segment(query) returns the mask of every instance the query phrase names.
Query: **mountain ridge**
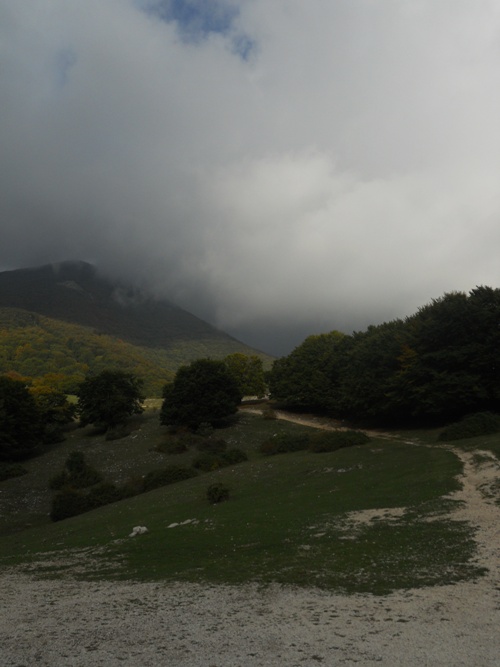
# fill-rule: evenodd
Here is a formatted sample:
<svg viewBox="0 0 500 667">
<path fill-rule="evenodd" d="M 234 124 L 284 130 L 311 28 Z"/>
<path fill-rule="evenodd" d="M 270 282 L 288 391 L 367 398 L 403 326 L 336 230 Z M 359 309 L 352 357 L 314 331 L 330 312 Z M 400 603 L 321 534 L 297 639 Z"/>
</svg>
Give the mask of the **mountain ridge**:
<svg viewBox="0 0 500 667">
<path fill-rule="evenodd" d="M 55 386 L 66 393 L 73 393 L 88 373 L 97 373 L 106 368 L 124 370 L 144 379 L 148 396 L 159 396 L 165 383 L 171 380 L 178 367 L 203 357 L 221 359 L 234 353 L 258 356 L 268 366 L 273 357 L 254 349 L 172 303 L 156 299 L 133 287 L 101 277 L 94 266 L 83 262 L 64 262 L 60 264 L 4 272 L 0 272 L 0 374 L 10 373 L 29 381 Z"/>
<path fill-rule="evenodd" d="M 17 308 L 67 322 L 91 327 L 99 332 L 118 337 L 135 345 L 166 348 L 178 341 L 212 339 L 237 343 L 256 353 L 263 354 L 212 325 L 165 299 L 156 299 L 131 286 L 101 277 L 94 265 L 80 261 L 70 261 L 31 268 L 0 272 L 0 307 Z"/>
</svg>

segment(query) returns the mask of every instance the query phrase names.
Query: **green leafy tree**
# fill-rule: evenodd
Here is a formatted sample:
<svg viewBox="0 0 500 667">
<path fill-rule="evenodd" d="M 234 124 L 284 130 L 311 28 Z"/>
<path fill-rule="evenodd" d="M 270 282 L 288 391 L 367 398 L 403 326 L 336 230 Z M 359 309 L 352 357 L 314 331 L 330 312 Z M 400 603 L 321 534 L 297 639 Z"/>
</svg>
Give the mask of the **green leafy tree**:
<svg viewBox="0 0 500 667">
<path fill-rule="evenodd" d="M 119 371 L 105 370 L 97 375 L 88 377 L 79 387 L 77 412 L 80 418 L 81 425 L 93 424 L 107 430 L 123 424 L 133 415 L 142 413 L 143 409 L 142 381 L 130 373 Z"/>
<path fill-rule="evenodd" d="M 34 382 L 29 391 L 34 397 L 45 426 L 45 437 L 47 442 L 58 442 L 64 439 L 64 428 L 73 421 L 76 413 L 76 406 L 68 401 L 66 395 L 45 385 L 35 386 Z"/>
<path fill-rule="evenodd" d="M 242 353 L 234 353 L 225 357 L 224 362 L 231 374 L 237 382 L 241 392 L 242 396 L 256 396 L 260 398 L 266 395 L 267 389 L 265 379 L 262 359 L 255 355 L 246 355 Z"/>
<path fill-rule="evenodd" d="M 0 380 L 0 460 L 7 461 L 15 461 L 27 459 L 39 453 L 44 439 L 44 427 L 41 414 L 33 397 L 24 383 L 2 376 Z"/>
<path fill-rule="evenodd" d="M 337 390 L 338 384 L 337 363 L 339 348 L 343 345 L 345 337 L 341 332 L 333 331 L 329 333 L 310 336 L 289 355 L 275 361 L 269 375 L 269 385 L 272 398 L 285 403 L 293 407 L 297 407 L 327 411 L 333 410 L 337 403 Z"/>
<path fill-rule="evenodd" d="M 235 413 L 241 401 L 242 395 L 239 385 L 223 361 L 207 359 L 199 359 L 186 366 L 179 367 L 173 383 L 165 386 L 163 394 L 164 399 L 160 417 L 162 424 L 175 425 L 184 425 L 194 430 L 204 423 L 215 425 Z"/>
</svg>

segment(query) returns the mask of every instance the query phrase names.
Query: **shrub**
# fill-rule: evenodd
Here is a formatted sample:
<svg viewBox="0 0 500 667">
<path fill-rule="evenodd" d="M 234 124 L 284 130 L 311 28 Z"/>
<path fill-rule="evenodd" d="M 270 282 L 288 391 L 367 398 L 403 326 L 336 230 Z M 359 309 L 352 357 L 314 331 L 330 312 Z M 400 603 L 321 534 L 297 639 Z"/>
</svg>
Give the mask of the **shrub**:
<svg viewBox="0 0 500 667">
<path fill-rule="evenodd" d="M 370 439 L 366 434 L 360 431 L 347 430 L 345 431 L 323 431 L 315 434 L 310 438 L 309 449 L 311 452 L 318 453 L 331 452 L 343 448 L 367 443 Z"/>
<path fill-rule="evenodd" d="M 456 440 L 497 433 L 500 429 L 500 416 L 490 412 L 482 412 L 465 416 L 461 421 L 451 424 L 444 429 L 438 437 L 438 441 L 447 441 Z"/>
<path fill-rule="evenodd" d="M 196 434 L 204 438 L 208 438 L 213 434 L 214 430 L 214 428 L 212 424 L 208 422 L 204 422 L 200 424 L 196 430 Z"/>
<path fill-rule="evenodd" d="M 124 494 L 122 489 L 113 484 L 108 482 L 105 482 L 94 487 L 88 492 L 87 499 L 88 510 L 92 509 L 124 499 Z"/>
<path fill-rule="evenodd" d="M 185 443 L 180 439 L 171 439 L 164 443 L 163 443 L 157 447 L 157 450 L 164 453 L 172 455 L 181 454 L 187 451 L 187 447 Z"/>
<path fill-rule="evenodd" d="M 58 521 L 87 512 L 90 508 L 88 501 L 87 496 L 75 489 L 67 488 L 55 495 L 52 501 L 52 505 L 50 515 L 52 521 Z"/>
<path fill-rule="evenodd" d="M 207 498 L 210 504 L 216 504 L 225 501 L 229 500 L 230 491 L 228 487 L 222 483 L 214 483 L 208 487 L 207 492 Z"/>
<path fill-rule="evenodd" d="M 234 465 L 248 460 L 247 454 L 243 451 L 237 448 L 234 448 L 222 453 L 221 458 L 225 465 Z"/>
<path fill-rule="evenodd" d="M 105 433 L 105 441 L 113 441 L 124 438 L 130 435 L 133 429 L 131 428 L 130 424 L 121 424 L 113 426 L 107 429 Z"/>
<path fill-rule="evenodd" d="M 207 453 L 195 458 L 192 464 L 193 468 L 204 472 L 208 472 L 239 463 L 248 460 L 246 453 L 237 448 L 233 448 L 233 449 L 216 454 L 211 454 Z"/>
<path fill-rule="evenodd" d="M 136 476 L 130 478 L 125 482 L 121 488 L 122 496 L 124 498 L 129 498 L 140 494 L 144 492 L 144 480 L 142 476 Z"/>
<path fill-rule="evenodd" d="M 2 481 L 27 474 L 28 471 L 22 466 L 18 464 L 6 464 L 0 463 L 0 481 Z"/>
<path fill-rule="evenodd" d="M 222 462 L 221 457 L 213 454 L 202 454 L 194 459 L 192 463 L 193 468 L 204 472 L 208 472 L 224 467 Z"/>
<path fill-rule="evenodd" d="M 309 434 L 300 434 L 294 435 L 282 434 L 280 435 L 275 435 L 261 444 L 258 451 L 267 456 L 283 453 L 299 451 L 307 449 L 309 444 Z"/>
<path fill-rule="evenodd" d="M 222 439 L 205 438 L 197 443 L 196 447 L 198 451 L 210 454 L 218 454 L 224 452 L 227 448 L 227 443 Z"/>
<path fill-rule="evenodd" d="M 170 466 L 166 468 L 152 471 L 146 474 L 143 483 L 143 491 L 146 492 L 160 487 L 165 486 L 188 479 L 197 475 L 196 471 L 191 468 L 188 468 L 176 466 Z"/>
<path fill-rule="evenodd" d="M 49 487 L 54 490 L 58 490 L 64 487 L 83 488 L 89 487 L 102 481 L 102 476 L 97 470 L 90 466 L 85 461 L 84 454 L 78 450 L 70 453 L 65 463 L 65 466 L 62 472 L 52 478 L 49 483 Z"/>
</svg>

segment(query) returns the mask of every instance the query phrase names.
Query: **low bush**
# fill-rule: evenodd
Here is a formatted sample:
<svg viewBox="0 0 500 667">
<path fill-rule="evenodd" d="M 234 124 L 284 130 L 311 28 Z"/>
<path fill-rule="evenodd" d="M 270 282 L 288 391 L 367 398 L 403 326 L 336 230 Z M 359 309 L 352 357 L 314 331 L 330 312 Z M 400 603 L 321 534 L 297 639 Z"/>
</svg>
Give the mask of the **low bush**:
<svg viewBox="0 0 500 667">
<path fill-rule="evenodd" d="M 49 483 L 49 488 L 55 490 L 59 490 L 65 487 L 80 488 L 84 488 L 92 486 L 102 481 L 102 475 L 95 469 L 86 463 L 83 452 L 75 451 L 70 453 L 61 472 L 52 478 Z"/>
<path fill-rule="evenodd" d="M 167 442 L 163 443 L 157 447 L 158 451 L 171 455 L 181 454 L 187 451 L 187 447 L 185 443 L 180 439 L 169 439 Z"/>
<path fill-rule="evenodd" d="M 309 448 L 310 452 L 318 453 L 331 452 L 343 448 L 367 443 L 370 439 L 366 434 L 360 431 L 347 430 L 345 431 L 324 431 L 316 433 L 310 437 Z"/>
<path fill-rule="evenodd" d="M 125 497 L 124 494 L 123 489 L 109 482 L 103 482 L 103 483 L 93 487 L 87 494 L 87 502 L 89 510 L 121 500 Z"/>
<path fill-rule="evenodd" d="M 262 443 L 259 448 L 259 452 L 267 456 L 283 453 L 299 451 L 308 449 L 309 444 L 309 435 L 305 434 L 290 435 L 288 434 L 282 434 L 278 435 L 275 435 Z"/>
<path fill-rule="evenodd" d="M 80 491 L 73 488 L 66 488 L 55 495 L 52 501 L 52 505 L 50 515 L 51 520 L 55 522 L 81 514 L 88 511 L 90 507 L 87 496 Z"/>
<path fill-rule="evenodd" d="M 143 481 L 143 491 L 146 492 L 160 487 L 165 486 L 188 479 L 192 477 L 196 476 L 197 472 L 192 468 L 188 468 L 176 466 L 170 466 L 166 468 L 152 471 L 146 474 Z"/>
<path fill-rule="evenodd" d="M 196 430 L 196 434 L 205 438 L 209 438 L 213 433 L 214 432 L 214 428 L 212 424 L 208 422 L 202 422 L 198 427 Z"/>
<path fill-rule="evenodd" d="M 2 481 L 27 474 L 28 471 L 22 466 L 18 464 L 10 464 L 0 463 L 0 481 Z"/>
<path fill-rule="evenodd" d="M 205 453 L 197 457 L 193 460 L 192 467 L 203 472 L 208 472 L 232 465 L 235 465 L 244 461 L 249 460 L 245 452 L 237 448 L 233 448 L 233 449 L 216 454 Z"/>
<path fill-rule="evenodd" d="M 463 439 L 496 433 L 500 431 L 500 416 L 490 412 L 482 412 L 465 416 L 463 419 L 448 426 L 438 435 L 438 441 L 449 441 Z"/>
<path fill-rule="evenodd" d="M 105 433 L 105 441 L 112 441 L 124 438 L 128 436 L 132 433 L 132 428 L 130 424 L 118 424 L 118 425 L 108 428 Z"/>
<path fill-rule="evenodd" d="M 197 450 L 208 454 L 219 454 L 223 452 L 227 449 L 227 443 L 223 439 L 209 438 L 205 438 L 201 440 L 196 444 Z"/>
<path fill-rule="evenodd" d="M 222 483 L 214 483 L 208 487 L 207 492 L 207 498 L 210 504 L 215 504 L 229 500 L 230 491 L 228 487 Z"/>
<path fill-rule="evenodd" d="M 243 451 L 237 448 L 234 448 L 222 453 L 221 457 L 225 465 L 234 465 L 248 460 L 247 454 Z"/>
<path fill-rule="evenodd" d="M 135 476 L 130 478 L 120 487 L 121 489 L 123 498 L 129 498 L 140 494 L 144 492 L 144 478 L 141 476 Z"/>
</svg>

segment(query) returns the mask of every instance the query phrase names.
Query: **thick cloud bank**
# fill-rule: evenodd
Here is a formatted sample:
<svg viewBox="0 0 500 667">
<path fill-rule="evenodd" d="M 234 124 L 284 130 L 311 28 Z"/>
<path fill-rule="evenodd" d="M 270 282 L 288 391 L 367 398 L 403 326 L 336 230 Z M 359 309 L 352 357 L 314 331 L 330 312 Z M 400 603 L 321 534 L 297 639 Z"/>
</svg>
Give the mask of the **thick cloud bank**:
<svg viewBox="0 0 500 667">
<path fill-rule="evenodd" d="M 0 142 L 0 269 L 6 269 L 74 258 L 96 262 L 115 275 L 130 277 L 253 344 L 270 351 L 286 352 L 307 334 L 337 328 L 347 331 L 406 314 L 448 290 L 468 290 L 479 284 L 499 286 L 500 191 L 500 5 L 493 0 L 474 3 L 458 0 L 419 0 L 411 2 L 348 0 L 134 0 L 0 0 Z"/>
</svg>

